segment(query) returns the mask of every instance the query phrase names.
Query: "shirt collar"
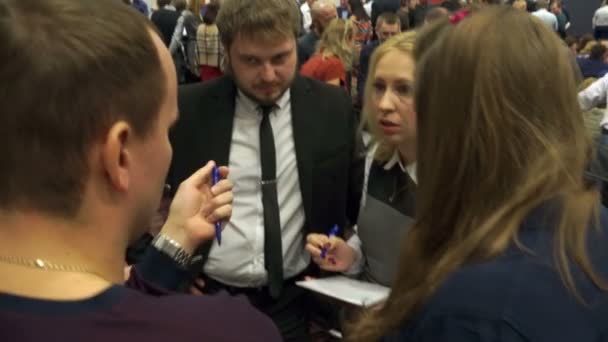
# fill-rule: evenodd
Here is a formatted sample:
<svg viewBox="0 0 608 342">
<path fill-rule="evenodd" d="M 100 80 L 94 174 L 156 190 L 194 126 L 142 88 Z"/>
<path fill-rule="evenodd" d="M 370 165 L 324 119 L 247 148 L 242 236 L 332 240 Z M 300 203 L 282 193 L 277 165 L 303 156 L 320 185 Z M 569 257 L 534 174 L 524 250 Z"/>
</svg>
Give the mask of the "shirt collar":
<svg viewBox="0 0 608 342">
<path fill-rule="evenodd" d="M 260 105 L 255 101 L 248 96 L 244 94 L 241 90 L 238 90 L 237 101 L 246 108 L 247 112 L 254 113 L 259 113 L 259 109 Z M 282 110 L 287 107 L 290 102 L 290 89 L 287 89 L 281 97 L 277 100 L 275 106 L 279 109 L 277 110 Z"/>
<path fill-rule="evenodd" d="M 398 164 L 400 169 L 405 173 L 409 174 L 413 181 L 417 184 L 416 168 L 416 164 L 415 162 L 405 166 L 404 165 L 399 154 L 397 150 L 396 149 L 391 158 L 384 166 L 385 171 L 386 170 L 391 170 L 394 166 Z"/>
</svg>

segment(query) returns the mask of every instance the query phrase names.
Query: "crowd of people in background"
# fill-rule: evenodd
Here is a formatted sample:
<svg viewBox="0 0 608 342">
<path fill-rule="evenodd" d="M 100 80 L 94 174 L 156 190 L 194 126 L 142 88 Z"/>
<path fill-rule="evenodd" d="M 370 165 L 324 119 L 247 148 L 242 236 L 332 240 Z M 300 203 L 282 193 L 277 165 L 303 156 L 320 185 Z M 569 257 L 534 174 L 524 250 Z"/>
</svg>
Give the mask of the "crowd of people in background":
<svg viewBox="0 0 608 342">
<path fill-rule="evenodd" d="M 367 74 L 369 60 L 377 45 L 397 33 L 419 28 L 435 20 L 440 19 L 467 6 L 482 4 L 505 4 L 519 10 L 528 11 L 538 18 L 550 29 L 556 32 L 573 50 L 583 78 L 598 78 L 603 76 L 608 68 L 606 53 L 600 45 L 608 45 L 608 2 L 603 0 L 592 19 L 593 33 L 577 37 L 567 34 L 571 25 L 569 12 L 562 0 L 358 0 L 300 0 L 289 0 L 299 7 L 301 16 L 301 29 L 298 40 L 298 63 L 304 75 L 343 87 L 351 96 L 358 111 L 363 107 L 362 94 Z M 144 15 L 149 17 L 162 33 L 163 38 L 174 58 L 180 84 L 212 80 L 224 74 L 224 51 L 215 22 L 221 0 L 161 0 L 157 2 L 157 9 L 153 10 L 142 0 L 125 0 Z M 333 29 L 324 36 L 325 28 L 329 26 Z M 334 18 L 338 21 L 330 25 Z M 314 55 L 313 61 L 308 63 Z"/>
<path fill-rule="evenodd" d="M 0 55 L 0 78 L 13 80 L 0 85 L 0 200 L 0 334 L 1 341 L 75 340 L 217 341 L 332 341 L 341 334 L 349 341 L 522 342 L 603 341 L 608 335 L 608 114 L 603 109 L 608 101 L 608 0 L 603 1 L 592 19 L 594 32 L 578 37 L 570 36 L 571 17 L 563 0 L 158 0 L 153 10 L 143 0 L 5 0 L 0 2 L 0 37 L 6 44 Z M 305 291 L 297 282 L 339 274 L 391 289 L 387 299 L 370 307 L 355 307 Z M 45 92 L 28 91 L 47 84 Z M 158 227 L 148 222 L 156 214 Z"/>
</svg>

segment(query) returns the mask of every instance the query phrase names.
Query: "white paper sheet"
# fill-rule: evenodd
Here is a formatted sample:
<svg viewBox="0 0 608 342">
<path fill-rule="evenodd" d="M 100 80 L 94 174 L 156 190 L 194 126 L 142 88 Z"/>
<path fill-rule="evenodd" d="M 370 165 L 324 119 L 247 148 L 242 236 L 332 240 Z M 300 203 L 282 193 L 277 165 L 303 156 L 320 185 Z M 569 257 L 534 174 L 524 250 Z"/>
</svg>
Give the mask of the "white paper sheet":
<svg viewBox="0 0 608 342">
<path fill-rule="evenodd" d="M 296 285 L 307 289 L 339 300 L 348 303 L 359 306 L 371 306 L 385 300 L 390 292 L 390 288 L 375 284 L 356 280 L 343 276 L 333 276 L 335 277 L 322 278 L 297 282 Z"/>
</svg>

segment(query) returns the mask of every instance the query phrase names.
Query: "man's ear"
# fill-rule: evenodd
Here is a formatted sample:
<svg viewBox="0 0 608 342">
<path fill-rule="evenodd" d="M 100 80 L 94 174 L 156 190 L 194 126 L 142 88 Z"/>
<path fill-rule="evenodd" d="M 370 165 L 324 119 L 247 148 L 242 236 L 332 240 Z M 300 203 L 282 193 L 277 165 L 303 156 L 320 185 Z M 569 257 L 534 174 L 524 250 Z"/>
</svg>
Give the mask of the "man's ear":
<svg viewBox="0 0 608 342">
<path fill-rule="evenodd" d="M 125 191 L 129 188 L 131 174 L 132 158 L 130 148 L 133 138 L 133 132 L 129 124 L 123 121 L 118 121 L 109 130 L 105 138 L 105 142 L 102 149 L 102 160 L 103 166 L 111 184 L 119 191 Z"/>
</svg>

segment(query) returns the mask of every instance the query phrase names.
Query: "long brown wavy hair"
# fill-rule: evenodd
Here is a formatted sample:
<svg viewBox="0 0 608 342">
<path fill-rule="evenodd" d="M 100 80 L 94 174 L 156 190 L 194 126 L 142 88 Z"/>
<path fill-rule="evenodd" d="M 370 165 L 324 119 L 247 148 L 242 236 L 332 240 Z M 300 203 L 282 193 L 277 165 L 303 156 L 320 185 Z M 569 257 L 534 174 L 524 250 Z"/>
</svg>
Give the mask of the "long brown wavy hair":
<svg viewBox="0 0 608 342">
<path fill-rule="evenodd" d="M 599 203 L 598 191 L 583 178 L 592 154 L 590 142 L 585 134 L 582 114 L 577 101 L 576 85 L 568 54 L 556 35 L 531 16 L 507 6 L 488 6 L 452 25 L 447 19 L 435 23 L 421 32 L 416 45 L 417 77 L 415 101 L 418 121 L 418 177 L 416 223 L 404 240 L 398 274 L 389 297 L 384 304 L 363 314 L 357 325 L 350 332 L 350 339 L 356 341 L 375 341 L 410 320 L 449 276 L 465 264 L 488 261 L 499 256 L 512 243 L 524 248 L 516 241 L 520 225 L 532 209 L 551 201 L 559 204 L 560 212 L 554 231 L 555 263 L 565 286 L 581 301 L 575 287 L 571 266 L 579 268 L 599 288 L 607 290 L 607 285 L 594 271 L 586 251 L 589 224 L 597 222 Z"/>
</svg>

